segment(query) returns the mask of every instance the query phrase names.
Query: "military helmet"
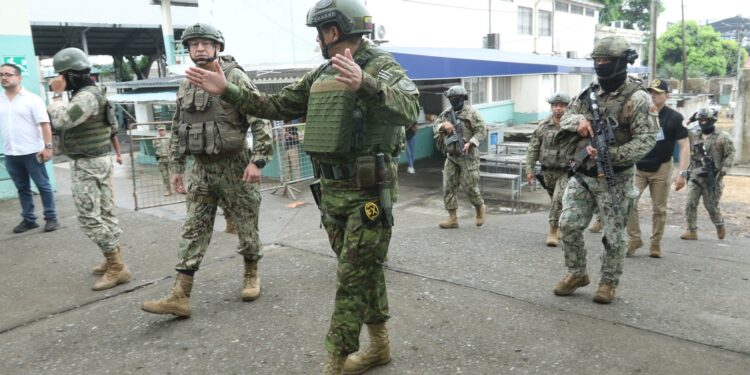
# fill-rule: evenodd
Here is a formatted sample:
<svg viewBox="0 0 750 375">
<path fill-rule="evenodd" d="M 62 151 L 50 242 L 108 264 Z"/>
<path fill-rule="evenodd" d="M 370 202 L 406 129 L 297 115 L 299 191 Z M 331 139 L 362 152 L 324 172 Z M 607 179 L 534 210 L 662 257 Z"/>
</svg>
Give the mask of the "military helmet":
<svg viewBox="0 0 750 375">
<path fill-rule="evenodd" d="M 622 37 L 616 36 L 608 36 L 597 41 L 591 54 L 592 58 L 606 57 L 615 58 L 621 58 L 626 59 L 628 63 L 633 64 L 638 57 L 638 54 L 631 46 L 629 42 Z"/>
<path fill-rule="evenodd" d="M 711 122 L 711 123 L 715 122 L 718 118 L 718 111 L 717 111 L 713 109 L 704 107 L 700 109 L 691 117 L 695 120 L 706 120 Z"/>
<path fill-rule="evenodd" d="M 461 96 L 466 100 L 468 100 L 468 92 L 463 85 L 454 85 L 444 92 L 445 96 L 451 98 L 449 97 Z"/>
<path fill-rule="evenodd" d="M 548 98 L 547 97 L 547 102 L 551 104 L 560 103 L 569 104 L 571 100 L 570 96 L 566 93 L 558 92 L 559 93 L 555 93 Z"/>
<path fill-rule="evenodd" d="M 340 28 L 344 35 L 361 34 L 369 33 L 373 31 L 374 27 L 370 13 L 361 0 L 320 0 L 308 11 L 306 23 L 307 27 L 318 27 L 332 23 L 336 25 Z"/>
<path fill-rule="evenodd" d="M 211 25 L 203 23 L 197 23 L 187 27 L 182 34 L 182 43 L 185 48 L 188 48 L 188 44 L 189 40 L 199 38 L 207 39 L 219 43 L 219 51 L 223 53 L 225 45 L 225 40 L 220 30 Z"/>
<path fill-rule="evenodd" d="M 53 67 L 56 73 L 59 73 L 70 70 L 75 71 L 83 71 L 90 68 L 91 64 L 86 54 L 81 49 L 70 47 L 61 50 L 53 56 Z"/>
</svg>

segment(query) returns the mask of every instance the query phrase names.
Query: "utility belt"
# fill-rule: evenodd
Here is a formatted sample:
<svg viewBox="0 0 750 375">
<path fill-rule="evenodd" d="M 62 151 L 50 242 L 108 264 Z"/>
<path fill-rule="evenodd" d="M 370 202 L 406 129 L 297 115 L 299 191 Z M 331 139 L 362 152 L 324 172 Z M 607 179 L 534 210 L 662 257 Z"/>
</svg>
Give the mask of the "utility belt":
<svg viewBox="0 0 750 375">
<path fill-rule="evenodd" d="M 377 160 L 376 156 L 367 155 L 358 157 L 353 162 L 345 161 L 340 162 L 327 160 L 323 161 L 313 159 L 313 162 L 315 178 L 322 178 L 328 180 L 340 181 L 347 180 L 353 180 L 360 189 L 368 189 L 376 187 L 380 181 L 377 175 Z M 384 155 L 385 162 L 388 163 L 392 160 L 390 156 Z"/>
<path fill-rule="evenodd" d="M 356 177 L 357 173 L 357 168 L 356 164 L 330 164 L 322 162 L 318 164 L 319 176 L 329 180 L 347 180 Z"/>
<path fill-rule="evenodd" d="M 578 169 L 576 172 L 580 174 L 584 175 L 588 177 L 597 178 L 598 176 L 597 167 L 592 167 L 594 168 L 586 169 Z M 627 166 L 614 166 L 613 168 L 613 172 L 615 173 L 619 173 L 627 170 L 633 167 L 633 165 L 629 165 Z"/>
<path fill-rule="evenodd" d="M 198 155 L 193 155 L 194 159 L 198 162 L 205 164 L 214 162 L 227 159 L 229 155 L 223 154 L 216 155 L 200 154 L 196 154 Z"/>
<path fill-rule="evenodd" d="M 563 171 L 567 168 L 561 167 L 550 167 L 543 165 L 541 165 L 541 171 Z"/>
</svg>

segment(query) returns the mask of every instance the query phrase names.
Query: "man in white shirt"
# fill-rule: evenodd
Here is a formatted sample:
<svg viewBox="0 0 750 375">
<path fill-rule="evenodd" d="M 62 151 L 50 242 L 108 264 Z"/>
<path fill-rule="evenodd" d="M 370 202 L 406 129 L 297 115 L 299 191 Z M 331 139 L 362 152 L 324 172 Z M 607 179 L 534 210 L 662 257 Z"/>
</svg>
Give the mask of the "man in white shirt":
<svg viewBox="0 0 750 375">
<path fill-rule="evenodd" d="M 3 63 L 0 67 L 0 82 L 4 90 L 4 95 L 0 95 L 0 133 L 4 142 L 3 149 L 6 168 L 17 189 L 22 211 L 23 221 L 13 229 L 13 233 L 21 233 L 38 227 L 30 181 L 33 180 L 39 191 L 44 209 L 45 231 L 55 231 L 58 227 L 53 190 L 44 163 L 52 158 L 52 137 L 49 117 L 44 103 L 40 97 L 24 89 L 21 85 L 21 70 L 17 65 Z"/>
</svg>

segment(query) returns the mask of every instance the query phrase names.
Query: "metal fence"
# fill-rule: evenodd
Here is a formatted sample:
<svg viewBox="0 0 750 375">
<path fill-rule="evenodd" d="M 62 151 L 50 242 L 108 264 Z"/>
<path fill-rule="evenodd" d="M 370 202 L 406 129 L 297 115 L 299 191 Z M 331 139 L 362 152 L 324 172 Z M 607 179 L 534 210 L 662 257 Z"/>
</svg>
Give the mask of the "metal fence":
<svg viewBox="0 0 750 375">
<path fill-rule="evenodd" d="M 295 193 L 301 192 L 294 185 L 314 178 L 312 164 L 310 158 L 302 149 L 302 141 L 304 137 L 305 123 L 287 124 L 278 121 L 273 124 L 272 131 L 274 142 L 274 158 L 271 163 L 271 168 L 264 169 L 264 176 L 273 177 L 278 177 L 279 184 L 277 186 L 261 189 L 265 191 L 273 190 L 273 194 L 281 190 L 285 196 L 292 199 L 296 199 Z"/>
<path fill-rule="evenodd" d="M 185 202 L 186 196 L 174 192 L 169 184 L 169 180 L 172 174 L 166 163 L 159 164 L 155 155 L 154 140 L 169 139 L 169 134 L 165 137 L 159 137 L 156 128 L 159 124 L 169 126 L 172 122 L 148 122 L 146 123 L 133 123 L 130 128 L 130 146 L 131 174 L 133 186 L 133 194 L 135 210 Z"/>
</svg>

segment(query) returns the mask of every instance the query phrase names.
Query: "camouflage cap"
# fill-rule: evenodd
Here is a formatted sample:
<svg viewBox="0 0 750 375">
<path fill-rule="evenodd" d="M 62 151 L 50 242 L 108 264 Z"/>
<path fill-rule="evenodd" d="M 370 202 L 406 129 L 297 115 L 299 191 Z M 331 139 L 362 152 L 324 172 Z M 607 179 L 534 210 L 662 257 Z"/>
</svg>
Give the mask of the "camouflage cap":
<svg viewBox="0 0 750 375">
<path fill-rule="evenodd" d="M 160 125 L 158 126 L 157 127 L 158 132 L 160 130 L 166 130 L 166 126 L 164 125 Z"/>
<path fill-rule="evenodd" d="M 570 96 L 568 94 L 560 92 L 558 92 L 551 95 L 548 99 L 547 97 L 547 102 L 551 104 L 560 103 L 569 104 L 571 100 Z"/>
<path fill-rule="evenodd" d="M 320 0 L 308 11 L 306 23 L 307 27 L 319 27 L 328 24 L 334 24 L 338 26 L 345 35 L 358 34 L 364 34 L 372 32 L 374 28 L 371 16 L 364 3 L 360 0 Z"/>
<path fill-rule="evenodd" d="M 465 98 L 463 99 L 468 99 L 468 92 L 463 85 L 454 85 L 444 92 L 445 97 L 463 96 Z"/>
<path fill-rule="evenodd" d="M 223 53 L 225 46 L 225 40 L 220 30 L 211 25 L 203 23 L 197 23 L 187 27 L 182 34 L 182 43 L 185 48 L 188 48 L 188 44 L 189 40 L 199 38 L 207 39 L 219 43 L 219 51 Z"/>
<path fill-rule="evenodd" d="M 82 50 L 73 47 L 69 47 L 59 51 L 53 57 L 53 67 L 56 73 L 58 73 L 70 70 L 75 71 L 82 71 L 90 68 L 91 65 L 87 55 Z"/>
</svg>

